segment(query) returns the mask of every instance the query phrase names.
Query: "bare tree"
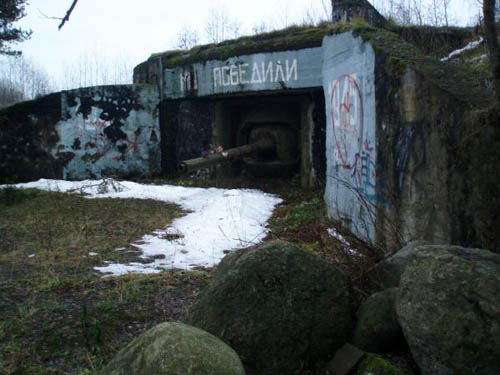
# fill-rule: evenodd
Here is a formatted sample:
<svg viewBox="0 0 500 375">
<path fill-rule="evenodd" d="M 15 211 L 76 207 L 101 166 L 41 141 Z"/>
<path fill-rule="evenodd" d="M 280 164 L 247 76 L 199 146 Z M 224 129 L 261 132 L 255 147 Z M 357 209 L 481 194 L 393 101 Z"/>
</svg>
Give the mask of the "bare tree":
<svg viewBox="0 0 500 375">
<path fill-rule="evenodd" d="M 117 54 L 111 57 L 102 52 L 92 51 L 87 50 L 81 54 L 76 61 L 64 65 L 60 84 L 62 89 L 72 89 L 82 87 L 116 84 L 126 84 L 131 83 L 133 65 L 127 57 L 123 53 Z"/>
<path fill-rule="evenodd" d="M 24 93 L 20 89 L 20 88 L 12 85 L 11 82 L 2 77 L 0 80 L 0 109 L 7 107 L 21 101 L 25 100 Z"/>
<path fill-rule="evenodd" d="M 225 7 L 220 5 L 218 6 L 212 6 L 210 12 L 209 17 L 205 25 L 205 31 L 208 42 L 213 43 L 219 43 L 225 40 L 239 37 L 240 35 L 241 23 L 237 20 L 231 20 L 231 18 Z"/>
<path fill-rule="evenodd" d="M 418 25 L 424 25 L 425 21 L 425 16 L 423 7 L 422 0 L 413 0 L 412 5 L 413 23 L 417 24 Z"/>
<path fill-rule="evenodd" d="M 254 24 L 251 28 L 251 33 L 255 35 L 269 32 L 273 30 L 274 28 L 268 23 L 264 21 L 261 21 L 261 22 Z"/>
<path fill-rule="evenodd" d="M 199 44 L 200 40 L 197 30 L 194 29 L 188 26 L 183 26 L 177 35 L 177 40 L 176 47 L 180 49 L 190 49 Z"/>
<path fill-rule="evenodd" d="M 22 56 L 9 56 L 1 58 L 0 65 L 0 107 L 10 105 L 20 101 L 36 98 L 47 94 L 53 90 L 48 75 L 32 61 Z"/>
<path fill-rule="evenodd" d="M 500 102 L 500 51 L 495 24 L 495 10 L 496 0 L 483 0 L 483 15 L 484 33 L 489 55 L 490 67 L 492 74 L 492 80 L 496 95 L 497 102 Z"/>
<path fill-rule="evenodd" d="M 307 25 L 317 25 L 322 22 L 331 20 L 332 14 L 332 2 L 328 0 L 321 0 L 321 7 L 314 6 L 312 0 L 309 5 L 309 6 L 305 11 L 302 20 L 302 24 Z"/>
<path fill-rule="evenodd" d="M 376 2 L 372 1 L 373 5 L 385 16 L 392 19 L 398 23 L 404 25 L 414 24 L 421 25 L 425 24 L 435 26 L 449 26 L 453 21 L 451 14 L 451 0 L 380 0 Z"/>
</svg>

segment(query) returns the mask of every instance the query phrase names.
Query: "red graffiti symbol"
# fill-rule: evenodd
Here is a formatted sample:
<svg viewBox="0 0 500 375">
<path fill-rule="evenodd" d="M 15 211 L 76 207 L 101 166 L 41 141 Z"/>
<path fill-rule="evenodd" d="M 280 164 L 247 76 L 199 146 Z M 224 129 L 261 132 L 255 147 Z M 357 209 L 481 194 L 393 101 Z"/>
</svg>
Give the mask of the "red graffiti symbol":
<svg viewBox="0 0 500 375">
<path fill-rule="evenodd" d="M 335 81 L 331 91 L 330 104 L 330 116 L 332 124 L 335 147 L 335 154 L 334 161 L 335 165 L 350 170 L 356 167 L 357 160 L 356 156 L 362 148 L 363 140 L 363 109 L 362 94 L 358 83 L 353 75 L 344 75 Z M 356 150 L 350 150 L 354 146 Z"/>
</svg>

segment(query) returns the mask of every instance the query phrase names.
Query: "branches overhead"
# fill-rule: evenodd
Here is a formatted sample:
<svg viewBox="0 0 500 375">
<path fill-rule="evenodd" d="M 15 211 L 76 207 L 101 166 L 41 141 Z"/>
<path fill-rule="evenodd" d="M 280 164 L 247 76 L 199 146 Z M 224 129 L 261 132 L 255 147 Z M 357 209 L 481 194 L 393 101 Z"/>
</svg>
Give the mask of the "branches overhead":
<svg viewBox="0 0 500 375">
<path fill-rule="evenodd" d="M 65 16 L 63 17 L 61 22 L 58 27 L 59 31 L 63 27 L 65 23 L 69 21 L 71 13 L 72 13 L 78 1 L 79 0 L 73 0 L 73 1 Z"/>
</svg>

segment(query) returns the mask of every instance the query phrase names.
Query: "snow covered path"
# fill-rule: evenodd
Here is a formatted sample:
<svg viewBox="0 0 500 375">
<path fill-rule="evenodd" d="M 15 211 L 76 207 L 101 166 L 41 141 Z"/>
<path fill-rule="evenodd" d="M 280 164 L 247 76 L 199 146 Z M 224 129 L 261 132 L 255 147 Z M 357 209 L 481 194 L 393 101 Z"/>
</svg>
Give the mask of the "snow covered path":
<svg viewBox="0 0 500 375">
<path fill-rule="evenodd" d="M 157 257 L 150 262 L 145 264 L 137 262 L 126 264 L 109 263 L 102 267 L 95 267 L 95 269 L 106 274 L 116 276 L 131 272 L 138 273 L 158 273 L 165 269 L 189 269 L 199 266 L 210 267 L 217 264 L 225 254 L 223 250 L 233 250 L 246 247 L 260 242 L 267 233 L 266 224 L 272 213 L 275 206 L 281 202 L 281 198 L 256 190 L 242 189 L 190 188 L 168 185 L 146 185 L 127 181 L 103 180 L 66 181 L 42 179 L 38 181 L 14 185 L 19 188 L 35 188 L 52 191 L 86 193 L 88 198 L 123 198 L 152 199 L 177 204 L 190 213 L 173 221 L 170 227 L 156 230 L 151 234 L 146 234 L 139 243 L 131 244 L 142 251 L 141 258 Z"/>
</svg>

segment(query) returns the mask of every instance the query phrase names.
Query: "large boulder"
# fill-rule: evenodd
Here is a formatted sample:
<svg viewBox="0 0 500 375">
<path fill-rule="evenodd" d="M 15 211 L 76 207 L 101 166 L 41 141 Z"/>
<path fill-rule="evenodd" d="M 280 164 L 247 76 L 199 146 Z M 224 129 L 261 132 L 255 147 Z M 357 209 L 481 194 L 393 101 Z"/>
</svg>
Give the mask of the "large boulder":
<svg viewBox="0 0 500 375">
<path fill-rule="evenodd" d="M 175 322 L 166 322 L 158 325 L 142 334 L 130 342 L 125 348 L 118 352 L 115 356 L 101 372 L 102 375 L 185 375 L 189 374 L 202 375 L 245 375 L 242 364 L 237 354 L 228 346 L 216 337 L 198 328 Z"/>
<path fill-rule="evenodd" d="M 353 336 L 352 343 L 358 347 L 371 352 L 386 352 L 392 349 L 397 349 L 405 344 L 403 334 L 396 315 L 395 304 L 398 288 L 390 288 L 372 295 L 364 301 L 357 313 L 357 321 Z"/>
<path fill-rule="evenodd" d="M 188 322 L 216 335 L 236 350 L 247 368 L 260 374 L 289 374 L 305 364 L 328 358 L 350 337 L 353 321 L 350 281 L 344 274 L 315 255 L 286 242 L 273 241 L 260 246 L 233 253 L 223 259 L 211 283 L 201 294 L 198 301 L 192 306 L 187 317 Z"/>
<path fill-rule="evenodd" d="M 382 290 L 399 286 L 401 276 L 403 273 L 406 267 L 412 259 L 418 246 L 429 245 L 428 241 L 418 240 L 410 242 L 402 248 L 381 261 L 376 265 L 370 273 L 368 277 L 372 280 L 375 289 Z"/>
<path fill-rule="evenodd" d="M 463 375 L 468 374 L 500 375 L 500 298 L 498 298 L 498 288 L 500 284 L 500 256 L 486 250 L 472 249 L 450 246 L 423 246 L 418 248 L 411 263 L 407 267 L 402 276 L 396 305 L 397 315 L 413 355 L 423 374 Z"/>
</svg>

